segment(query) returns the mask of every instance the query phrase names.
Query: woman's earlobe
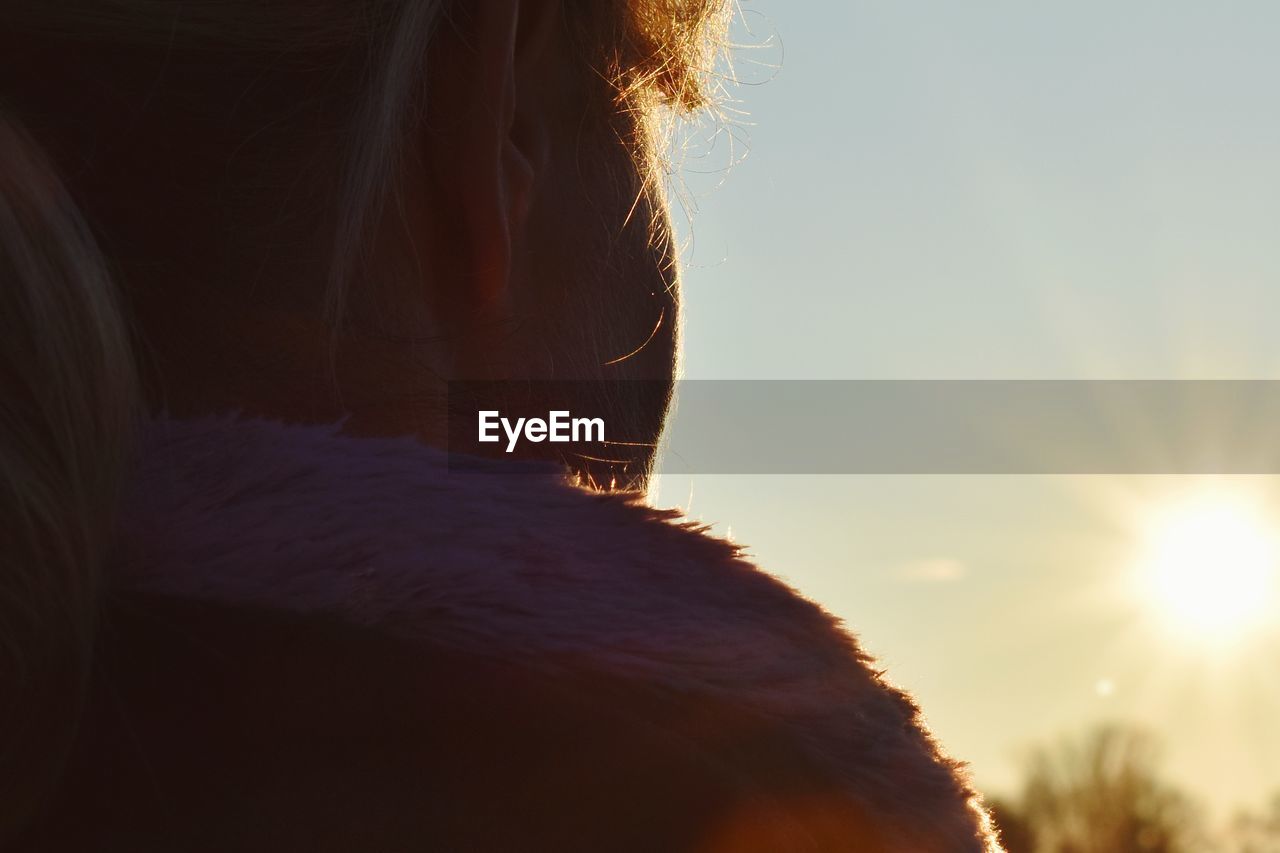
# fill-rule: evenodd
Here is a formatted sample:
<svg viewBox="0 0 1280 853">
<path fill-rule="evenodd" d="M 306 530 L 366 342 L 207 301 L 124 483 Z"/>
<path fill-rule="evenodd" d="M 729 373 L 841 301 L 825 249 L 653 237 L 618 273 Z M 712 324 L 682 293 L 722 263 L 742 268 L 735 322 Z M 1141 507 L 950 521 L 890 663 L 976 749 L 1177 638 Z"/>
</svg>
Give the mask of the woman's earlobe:
<svg viewBox="0 0 1280 853">
<path fill-rule="evenodd" d="M 512 191 L 507 140 L 515 112 L 515 50 L 519 0 L 488 0 L 475 4 L 460 4 L 448 27 L 441 30 L 430 61 L 428 99 L 432 118 L 419 139 L 434 188 L 433 206 L 449 220 L 440 222 L 440 230 L 456 243 L 448 248 L 458 264 L 451 280 L 434 282 L 438 298 L 466 313 L 503 301 L 511 269 Z"/>
<path fill-rule="evenodd" d="M 558 76 L 547 72 L 547 64 L 565 61 L 551 49 L 559 19 L 559 0 L 487 0 L 473 6 L 465 5 L 454 19 L 447 48 L 436 50 L 431 77 L 432 132 L 424 139 L 446 207 L 457 210 L 469 250 L 468 271 L 458 286 L 470 291 L 454 295 L 460 302 L 483 306 L 503 302 L 510 283 L 513 243 L 518 243 L 529 216 L 538 179 L 549 161 L 550 147 L 545 82 Z"/>
</svg>

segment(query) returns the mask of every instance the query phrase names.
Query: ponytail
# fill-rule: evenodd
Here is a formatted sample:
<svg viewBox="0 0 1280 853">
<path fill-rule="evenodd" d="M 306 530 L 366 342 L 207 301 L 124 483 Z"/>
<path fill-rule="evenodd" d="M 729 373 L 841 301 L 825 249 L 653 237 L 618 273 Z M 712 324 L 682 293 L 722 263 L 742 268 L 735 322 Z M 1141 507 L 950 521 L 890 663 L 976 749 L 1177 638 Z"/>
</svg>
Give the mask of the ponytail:
<svg viewBox="0 0 1280 853">
<path fill-rule="evenodd" d="M 10 838 L 50 794 L 72 745 L 90 671 L 102 558 L 110 534 L 112 510 L 130 444 L 135 398 L 134 372 L 125 328 L 111 280 L 87 227 L 38 146 L 14 119 L 0 111 L 0 778 L 0 845 Z"/>
</svg>

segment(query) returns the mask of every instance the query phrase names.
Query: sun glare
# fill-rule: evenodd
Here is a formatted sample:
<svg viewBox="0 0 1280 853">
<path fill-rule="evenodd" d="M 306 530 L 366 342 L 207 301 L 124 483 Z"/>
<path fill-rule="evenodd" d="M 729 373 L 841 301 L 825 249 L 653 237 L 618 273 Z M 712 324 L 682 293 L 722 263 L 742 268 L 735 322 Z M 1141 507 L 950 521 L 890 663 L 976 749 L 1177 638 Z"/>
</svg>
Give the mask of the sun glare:
<svg viewBox="0 0 1280 853">
<path fill-rule="evenodd" d="M 1270 616 L 1280 554 L 1280 533 L 1261 507 L 1240 496 L 1206 492 L 1169 504 L 1152 513 L 1145 527 L 1139 569 L 1142 596 L 1175 631 L 1192 633 L 1192 639 L 1215 642 L 1233 640 L 1264 624 Z"/>
</svg>

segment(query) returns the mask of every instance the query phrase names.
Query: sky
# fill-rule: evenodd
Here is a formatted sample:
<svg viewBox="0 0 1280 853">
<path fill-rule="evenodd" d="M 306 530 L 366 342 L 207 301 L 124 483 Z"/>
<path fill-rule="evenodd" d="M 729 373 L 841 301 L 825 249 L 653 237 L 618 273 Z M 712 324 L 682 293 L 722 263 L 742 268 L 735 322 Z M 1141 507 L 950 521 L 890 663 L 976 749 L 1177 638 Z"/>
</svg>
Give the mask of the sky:
<svg viewBox="0 0 1280 853">
<path fill-rule="evenodd" d="M 695 132 L 683 160 L 687 214 L 678 217 L 685 258 L 684 379 L 1232 379 L 1276 377 L 1280 357 L 1273 317 L 1280 316 L 1280 110 L 1274 89 L 1280 78 L 1280 5 L 1261 2 L 1011 2 L 748 0 L 734 32 L 736 73 L 729 125 Z M 661 477 L 656 495 L 745 544 L 760 563 L 844 619 L 899 683 L 917 693 L 935 732 L 989 792 L 1012 792 L 1027 748 L 1107 720 L 1138 721 L 1164 738 L 1168 775 L 1221 811 L 1258 803 L 1280 785 L 1280 665 L 1279 615 L 1227 648 L 1162 612 L 1136 578 L 1146 520 L 1161 507 L 1207 487 L 1246 498 L 1261 517 L 1280 519 L 1280 478 L 1256 477 L 1209 483 L 1184 477 L 1028 476 L 695 476 Z"/>
</svg>

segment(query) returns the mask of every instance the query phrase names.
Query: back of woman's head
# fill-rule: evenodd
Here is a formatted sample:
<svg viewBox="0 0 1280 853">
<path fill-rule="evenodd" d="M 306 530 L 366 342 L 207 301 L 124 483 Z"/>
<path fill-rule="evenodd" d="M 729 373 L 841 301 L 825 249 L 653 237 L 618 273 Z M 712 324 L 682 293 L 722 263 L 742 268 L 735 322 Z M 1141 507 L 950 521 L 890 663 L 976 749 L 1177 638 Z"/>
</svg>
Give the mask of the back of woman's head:
<svg viewBox="0 0 1280 853">
<path fill-rule="evenodd" d="M 207 343 L 238 353 L 211 318 L 249 315 L 245 300 L 271 290 L 278 304 L 316 303 L 330 323 L 347 309 L 346 293 L 372 255 L 379 222 L 403 215 L 401 170 L 423 152 L 406 150 L 410 132 L 422 127 L 429 56 L 437 32 L 460 28 L 481 6 L 450 0 L 208 0 L 8 0 L 0 14 L 0 339 L 0 842 L 19 828 L 53 787 L 73 739 L 91 662 L 104 554 L 109 546 L 114 502 L 125 474 L 135 409 L 171 403 L 155 389 L 170 379 L 154 366 L 180 364 L 179 352 L 164 352 L 166 336 L 191 351 Z M 600 136 L 617 140 L 624 120 L 636 133 L 622 144 L 645 164 L 649 112 L 666 106 L 685 112 L 701 104 L 700 75 L 725 5 L 718 0 L 519 0 L 521 14 L 552 15 L 582 50 L 581 77 L 603 93 L 601 113 L 623 117 Z M 631 222 L 636 186 L 650 187 L 654 169 L 641 165 L 622 181 L 600 171 L 600 184 L 619 197 L 604 230 Z M 645 301 L 665 296 L 651 276 L 642 280 Z M 226 371 L 212 358 L 203 376 Z M 146 355 L 137 370 L 130 350 Z"/>
</svg>

